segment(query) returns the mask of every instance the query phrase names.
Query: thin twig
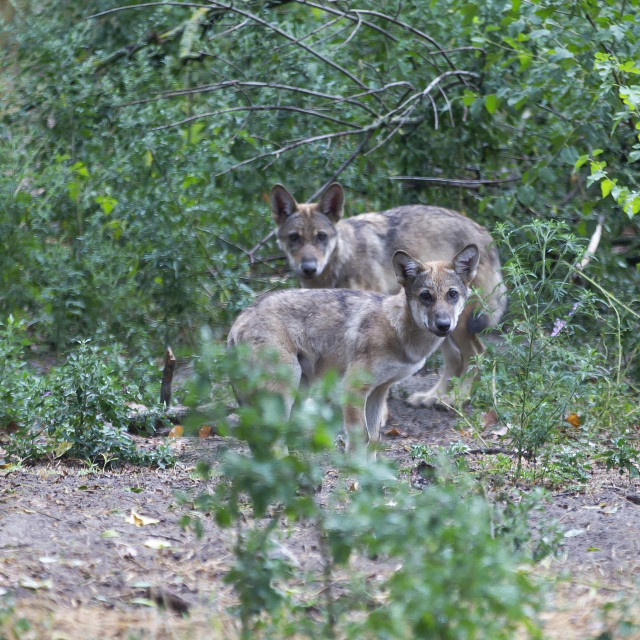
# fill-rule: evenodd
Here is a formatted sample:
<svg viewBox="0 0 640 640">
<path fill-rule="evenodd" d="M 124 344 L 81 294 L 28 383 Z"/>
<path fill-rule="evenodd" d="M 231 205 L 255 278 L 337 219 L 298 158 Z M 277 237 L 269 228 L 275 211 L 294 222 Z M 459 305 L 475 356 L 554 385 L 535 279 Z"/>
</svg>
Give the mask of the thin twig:
<svg viewBox="0 0 640 640">
<path fill-rule="evenodd" d="M 344 98 L 344 97 L 311 90 L 306 88 L 267 82 L 231 80 L 227 80 L 219 83 L 208 85 L 202 85 L 195 87 L 167 92 L 152 97 L 115 105 L 118 108 L 139 105 L 175 97 L 180 97 L 192 94 L 221 90 L 230 87 L 263 88 L 296 92 L 312 96 L 330 100 L 334 103 L 342 102 L 346 102 L 363 109 L 376 118 L 378 114 L 368 106 L 361 103 L 351 97 Z M 360 95 L 366 95 L 384 90 L 386 86 L 381 89 L 375 89 L 366 92 Z M 392 86 L 405 83 L 393 83 L 387 86 Z"/>
<path fill-rule="evenodd" d="M 346 137 L 352 135 L 360 135 L 366 133 L 371 128 L 355 129 L 319 135 L 295 141 L 288 144 L 277 150 L 266 152 L 240 162 L 221 172 L 215 174 L 215 178 L 224 175 L 240 167 L 261 159 L 271 156 L 280 154 L 298 147 L 315 142 L 341 137 Z"/>
<path fill-rule="evenodd" d="M 436 185 L 470 189 L 478 189 L 482 186 L 508 183 L 520 181 L 522 177 L 516 177 L 500 179 L 452 179 L 432 177 L 390 176 L 388 179 L 392 180 L 426 182 Z"/>
<path fill-rule="evenodd" d="M 245 26 L 250 22 L 248 18 L 240 23 L 221 32 L 213 34 L 208 40 L 211 41 L 229 34 Z"/>
<path fill-rule="evenodd" d="M 387 15 L 376 11 L 368 10 L 354 9 L 353 12 L 357 14 L 362 13 L 387 20 L 405 29 L 429 42 L 438 50 L 430 53 L 437 53 L 443 55 L 447 63 L 451 69 L 455 69 L 455 66 L 447 54 L 446 50 L 432 37 L 409 24 Z M 463 82 L 466 86 L 467 84 L 463 78 Z"/>
<path fill-rule="evenodd" d="M 350 20 L 353 22 L 357 22 L 358 18 L 342 11 L 316 3 L 305 0 L 294 0 L 298 3 L 318 9 L 334 15 L 338 15 L 342 17 Z M 383 28 L 369 21 L 363 20 L 362 23 L 368 27 L 379 32 L 392 41 L 397 42 L 397 38 Z"/>
<path fill-rule="evenodd" d="M 245 106 L 233 107 L 194 115 L 182 120 L 151 128 L 150 131 L 157 131 L 180 126 L 195 120 L 206 118 L 227 113 L 242 111 L 287 111 L 300 113 L 331 121 L 346 126 L 351 126 L 354 124 L 316 111 L 293 106 L 283 105 L 249 105 Z"/>
<path fill-rule="evenodd" d="M 222 9 L 234 12 L 244 16 L 271 30 L 290 41 L 296 41 L 295 37 L 288 33 L 264 20 L 260 17 L 231 5 L 226 5 L 221 3 L 216 0 L 210 0 L 213 6 Z M 347 77 L 360 87 L 367 88 L 359 79 L 346 69 L 337 63 L 315 50 L 311 47 L 298 41 L 297 45 L 326 64 L 332 67 Z"/>
<path fill-rule="evenodd" d="M 83 20 L 88 20 L 102 17 L 106 15 L 125 10 L 143 8 L 157 6 L 172 6 L 187 7 L 212 9 L 211 5 L 198 4 L 189 2 L 160 1 L 154 2 L 141 3 L 133 5 L 127 5 L 110 9 L 88 16 Z"/>
</svg>

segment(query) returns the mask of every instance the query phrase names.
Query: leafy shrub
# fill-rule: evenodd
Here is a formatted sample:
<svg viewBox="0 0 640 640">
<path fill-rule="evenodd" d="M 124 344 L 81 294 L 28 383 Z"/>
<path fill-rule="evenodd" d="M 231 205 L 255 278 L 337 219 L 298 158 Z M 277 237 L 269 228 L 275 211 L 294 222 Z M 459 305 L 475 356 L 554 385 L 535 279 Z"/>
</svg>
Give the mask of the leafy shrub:
<svg viewBox="0 0 640 640">
<path fill-rule="evenodd" d="M 610 401 L 624 394 L 619 365 L 621 342 L 614 337 L 621 334 L 620 315 L 624 313 L 604 290 L 594 293 L 576 282 L 577 266 L 584 253 L 584 245 L 561 223 L 537 221 L 517 229 L 499 225 L 495 232 L 507 256 L 503 267 L 509 294 L 509 311 L 506 321 L 507 328 L 500 343 L 492 345 L 478 361 L 480 380 L 474 400 L 475 412 L 494 410 L 499 424 L 507 426 L 506 441 L 517 452 L 516 478 L 521 475 L 523 458 L 535 460 L 546 445 L 563 439 L 576 440 L 582 435 L 585 421 L 602 419 L 604 414 L 611 415 Z M 617 343 L 617 352 L 612 359 L 607 347 Z M 600 338 L 586 338 L 595 331 L 600 333 Z"/>
<path fill-rule="evenodd" d="M 334 402 L 342 395 L 334 377 L 323 380 L 297 401 L 289 422 L 284 420 L 281 400 L 263 389 L 272 378 L 273 365 L 257 366 L 255 360 L 247 361 L 243 352 L 229 352 L 209 343 L 202 363 L 206 376 L 220 383 L 228 377 L 251 402 L 237 409 L 235 421 L 226 420 L 218 399 L 212 413 L 220 429 L 246 445 L 223 453 L 219 467 L 201 463 L 199 471 L 206 478 L 215 480 L 215 491 L 200 494 L 194 501 L 198 510 L 213 512 L 219 525 L 235 528 L 235 562 L 226 579 L 233 584 L 239 602 L 235 611 L 242 623 L 243 637 L 281 637 L 294 632 L 303 637 L 387 638 L 512 638 L 515 629 L 524 625 L 534 636 L 537 632 L 533 619 L 538 601 L 538 589 L 527 573 L 517 569 L 518 562 L 526 560 L 530 541 L 523 537 L 524 520 L 537 501 L 533 497 L 518 510 L 491 506 L 464 475 L 454 478 L 443 468 L 440 482 L 418 492 L 399 479 L 397 469 L 387 461 L 373 462 L 357 455 L 346 456 L 333 446 L 341 421 Z M 278 553 L 277 533 L 293 522 L 310 524 L 322 559 L 322 567 L 297 566 L 286 554 Z M 336 574 L 354 557 L 374 559 L 397 566 L 379 583 L 369 582 L 351 566 L 352 578 L 337 591 L 332 586 Z M 326 470 L 335 466 L 342 470 L 337 491 L 325 499 L 318 493 Z M 321 591 L 299 587 L 303 571 L 305 585 L 322 585 Z M 184 517 L 183 524 L 197 528 L 197 517 Z M 277 445 L 282 441 L 290 446 L 285 456 Z M 323 612 L 309 618 L 309 607 Z M 549 552 L 540 544 L 539 553 Z"/>
<path fill-rule="evenodd" d="M 129 423 L 127 402 L 142 400 L 142 396 L 138 388 L 128 382 L 117 369 L 118 360 L 113 354 L 83 341 L 69 353 L 65 363 L 42 376 L 28 370 L 24 363 L 16 323 L 10 318 L 0 339 L 0 353 L 8 354 L 5 363 L 5 371 L 0 383 L 0 393 L 3 399 L 3 427 L 12 423 L 9 438 L 4 447 L 9 454 L 17 458 L 35 460 L 44 457 L 70 457 L 93 460 L 102 459 L 105 464 L 117 461 L 127 461 L 139 464 L 154 464 L 162 466 L 172 463 L 173 457 L 167 446 L 162 445 L 151 451 L 139 450 L 127 432 Z"/>
</svg>

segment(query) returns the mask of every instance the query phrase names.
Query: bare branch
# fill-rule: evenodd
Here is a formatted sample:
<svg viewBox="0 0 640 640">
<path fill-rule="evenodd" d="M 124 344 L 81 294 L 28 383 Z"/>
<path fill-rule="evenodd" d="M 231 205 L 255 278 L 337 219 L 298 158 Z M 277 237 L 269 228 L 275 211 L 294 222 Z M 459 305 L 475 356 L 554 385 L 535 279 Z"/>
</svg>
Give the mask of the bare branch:
<svg viewBox="0 0 640 640">
<path fill-rule="evenodd" d="M 357 22 L 358 18 L 342 11 L 313 2 L 306 0 L 295 0 L 297 3 L 315 8 L 350 20 L 353 22 Z M 369 21 L 363 20 L 362 23 L 368 27 L 377 31 L 396 43 L 398 39 L 389 32 L 375 24 Z"/>
<path fill-rule="evenodd" d="M 417 104 L 414 104 L 406 110 L 402 117 L 398 119 L 398 123 L 385 138 L 374 147 L 368 151 L 365 155 L 371 155 L 385 144 L 389 140 L 396 134 L 403 125 L 407 124 L 409 116 L 417 106 Z"/>
<path fill-rule="evenodd" d="M 277 150 L 266 152 L 240 162 L 214 176 L 217 177 L 224 175 L 240 167 L 264 158 L 280 154 L 301 146 L 315 142 L 340 137 L 346 137 L 352 135 L 359 135 L 364 134 L 373 127 L 373 125 L 366 128 L 349 130 L 325 134 L 311 137 L 295 141 L 288 144 Z"/>
<path fill-rule="evenodd" d="M 244 111 L 287 111 L 300 113 L 331 121 L 346 126 L 353 126 L 353 123 L 347 122 L 319 112 L 293 106 L 281 105 L 248 105 L 217 110 L 215 111 L 194 115 L 179 121 L 151 128 L 150 131 L 155 131 L 162 130 L 182 125 L 195 120 L 233 112 Z"/>
<path fill-rule="evenodd" d="M 321 25 L 297 39 L 291 42 L 288 42 L 275 48 L 275 51 L 281 50 L 289 47 L 300 42 L 325 29 L 340 21 L 342 18 L 339 17 Z"/>
<path fill-rule="evenodd" d="M 229 34 L 244 27 L 250 22 L 248 18 L 240 23 L 221 32 L 213 34 L 208 40 L 211 41 Z"/>
<path fill-rule="evenodd" d="M 438 51 L 430 53 L 437 53 L 443 55 L 451 69 L 455 69 L 455 66 L 448 56 L 446 51 L 434 38 L 410 25 L 393 17 L 376 11 L 368 10 L 353 9 L 353 12 L 358 14 L 363 13 L 367 15 L 371 15 L 391 22 L 430 42 Z M 463 81 L 466 86 L 466 82 L 463 79 Z"/>
<path fill-rule="evenodd" d="M 356 158 L 361 153 L 368 142 L 375 132 L 375 130 L 371 128 L 367 133 L 356 149 L 352 153 L 340 166 L 324 184 L 317 190 L 312 195 L 309 199 L 309 201 L 313 201 L 315 199 L 332 183 L 337 179 L 340 175 Z"/>
<path fill-rule="evenodd" d="M 387 179 L 394 180 L 405 181 L 428 182 L 435 185 L 442 186 L 450 186 L 458 188 L 473 189 L 478 189 L 483 186 L 502 184 L 520 181 L 522 177 L 515 177 L 500 179 L 450 179 L 434 177 L 402 176 L 391 176 Z"/>
<path fill-rule="evenodd" d="M 198 93 L 221 90 L 231 87 L 264 88 L 296 92 L 312 96 L 326 99 L 336 103 L 343 101 L 361 108 L 375 117 L 378 115 L 374 110 L 350 97 L 345 98 L 296 86 L 284 85 L 276 83 L 252 81 L 229 80 L 210 85 L 201 85 L 196 87 L 171 91 L 152 97 L 120 104 L 115 106 L 119 108 L 138 105 L 156 101 Z M 385 88 L 378 90 L 371 90 L 371 92 L 379 91 Z M 389 86 L 401 83 L 391 83 Z M 361 95 L 366 95 L 370 92 L 368 91 Z"/>
<path fill-rule="evenodd" d="M 151 2 L 132 5 L 127 5 L 110 9 L 89 16 L 83 19 L 88 20 L 98 18 L 106 15 L 125 10 L 143 8 L 157 6 L 173 6 L 212 9 L 211 5 L 199 4 L 188 2 L 160 1 L 156 2 Z"/>
<path fill-rule="evenodd" d="M 344 42 L 339 45 L 339 47 L 342 47 L 346 45 L 352 40 L 359 30 L 362 25 L 362 19 L 360 15 L 358 15 L 358 22 L 349 36 Z"/>
<path fill-rule="evenodd" d="M 232 5 L 226 5 L 221 3 L 216 0 L 210 0 L 213 6 L 237 13 L 246 17 L 271 30 L 290 41 L 296 41 L 295 37 L 255 15 L 251 13 L 238 8 Z M 360 87 L 365 88 L 367 87 L 355 76 L 342 66 L 305 44 L 298 42 L 298 46 L 302 48 L 328 65 L 334 68 L 347 77 Z"/>
</svg>

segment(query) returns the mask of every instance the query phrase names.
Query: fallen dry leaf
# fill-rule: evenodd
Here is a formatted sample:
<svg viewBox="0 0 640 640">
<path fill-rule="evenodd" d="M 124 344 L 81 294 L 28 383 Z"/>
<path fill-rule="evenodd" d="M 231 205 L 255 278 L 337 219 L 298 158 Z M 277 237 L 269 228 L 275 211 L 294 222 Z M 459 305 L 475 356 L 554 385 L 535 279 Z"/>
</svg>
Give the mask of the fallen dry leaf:
<svg viewBox="0 0 640 640">
<path fill-rule="evenodd" d="M 132 524 L 139 527 L 159 523 L 160 520 L 152 518 L 139 514 L 132 510 L 131 509 L 131 515 L 124 521 Z"/>
<path fill-rule="evenodd" d="M 212 429 L 212 427 L 208 425 L 203 425 L 199 430 L 199 437 L 202 438 L 206 438 L 210 436 Z"/>
<path fill-rule="evenodd" d="M 385 435 L 389 437 L 400 437 L 405 438 L 407 437 L 407 433 L 399 431 L 398 429 L 394 427 L 389 430 L 385 432 Z"/>
<path fill-rule="evenodd" d="M 354 481 L 349 485 L 348 490 L 351 491 L 356 491 L 359 489 L 359 485 L 360 486 L 358 481 Z"/>
<path fill-rule="evenodd" d="M 574 427 L 577 428 L 580 426 L 581 422 L 580 418 L 577 414 L 573 413 L 571 413 L 565 420 Z"/>
<path fill-rule="evenodd" d="M 175 425 L 171 430 L 168 435 L 168 437 L 170 437 L 177 438 L 182 437 L 184 429 L 181 425 Z"/>
</svg>

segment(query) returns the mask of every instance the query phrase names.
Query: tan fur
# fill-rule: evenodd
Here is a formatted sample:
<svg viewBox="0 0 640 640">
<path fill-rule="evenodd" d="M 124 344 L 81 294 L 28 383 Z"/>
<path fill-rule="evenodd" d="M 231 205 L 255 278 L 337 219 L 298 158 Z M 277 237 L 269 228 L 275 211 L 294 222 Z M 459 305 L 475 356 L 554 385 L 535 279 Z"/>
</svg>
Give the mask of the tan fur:
<svg viewBox="0 0 640 640">
<path fill-rule="evenodd" d="M 431 406 L 440 401 L 450 405 L 454 401 L 449 395 L 451 378 L 463 376 L 472 357 L 483 352 L 484 348 L 476 333 L 480 330 L 497 325 L 506 308 L 506 293 L 501 274 L 499 257 L 487 229 L 458 213 L 441 207 L 418 205 L 404 206 L 378 213 L 366 213 L 343 220 L 344 194 L 341 186 L 334 182 L 316 204 L 299 204 L 282 185 L 273 186 L 270 198 L 273 217 L 277 225 L 277 238 L 302 286 L 310 288 L 341 288 L 369 290 L 389 294 L 398 292 L 398 285 L 389 267 L 395 250 L 404 250 L 423 261 L 448 261 L 467 244 L 474 243 L 481 252 L 476 276 L 470 286 L 478 290 L 483 302 L 470 303 L 465 309 L 456 330 L 442 344 L 444 371 L 438 383 L 430 391 L 412 394 L 407 401 L 414 406 Z"/>
<path fill-rule="evenodd" d="M 396 252 L 391 260 L 400 292 L 388 296 L 366 291 L 335 289 L 302 289 L 277 291 L 260 297 L 235 320 L 228 337 L 228 346 L 248 344 L 254 353 L 267 349 L 277 352 L 280 363 L 288 366 L 295 386 L 304 380 L 310 382 L 330 369 L 335 369 L 349 382 L 360 372 L 366 372 L 367 384 L 354 389 L 360 400 L 357 405 L 343 407 L 344 423 L 350 450 L 366 439 L 374 448 L 378 440 L 390 385 L 418 371 L 426 359 L 455 329 L 469 294 L 468 284 L 475 276 L 478 260 L 478 248 L 470 244 L 450 262 L 422 263 L 403 251 Z M 290 413 L 293 400 L 285 394 L 285 408 Z M 284 394 L 284 388 L 273 389 Z"/>
</svg>

